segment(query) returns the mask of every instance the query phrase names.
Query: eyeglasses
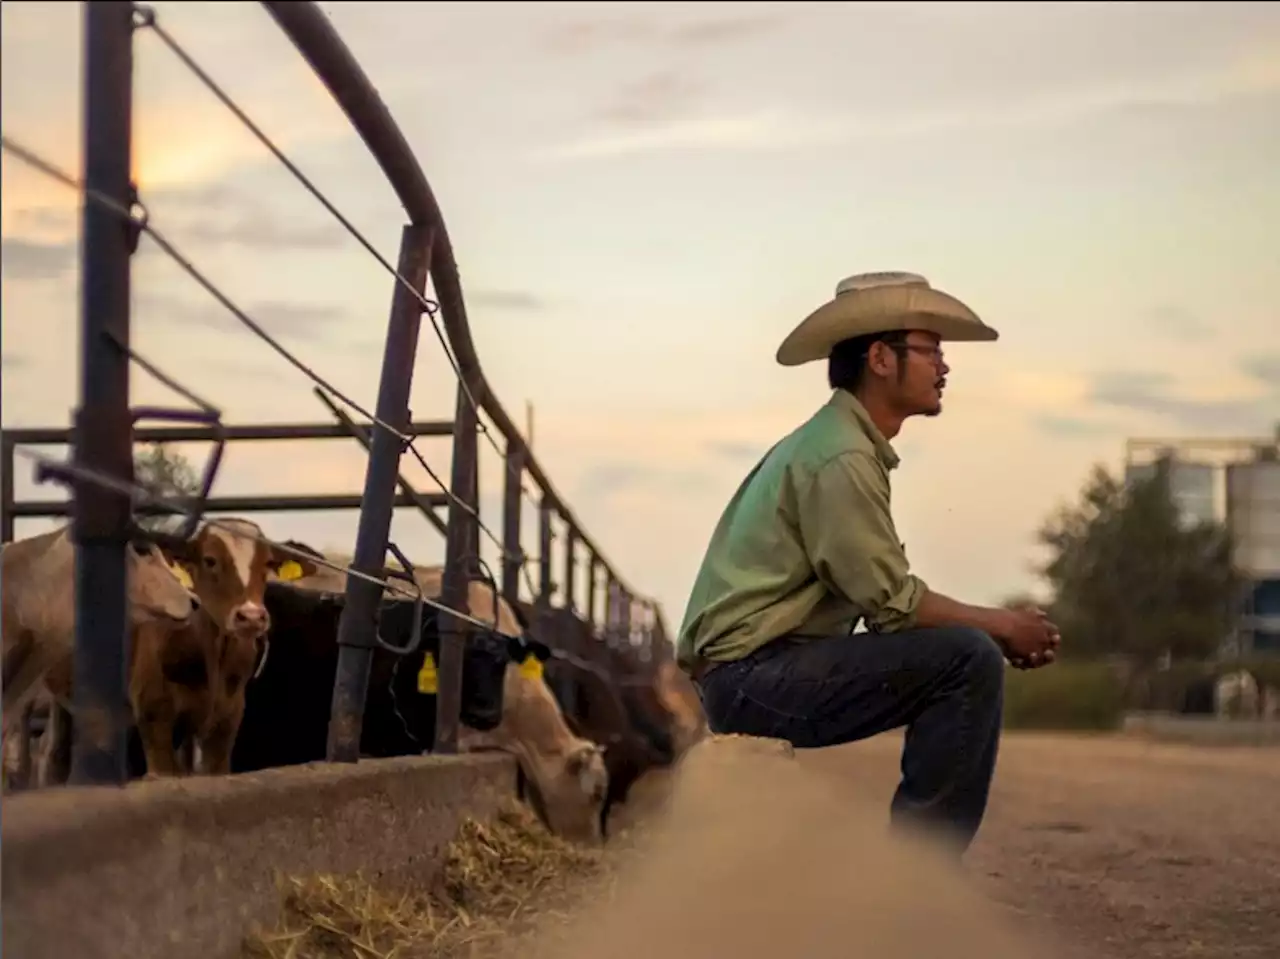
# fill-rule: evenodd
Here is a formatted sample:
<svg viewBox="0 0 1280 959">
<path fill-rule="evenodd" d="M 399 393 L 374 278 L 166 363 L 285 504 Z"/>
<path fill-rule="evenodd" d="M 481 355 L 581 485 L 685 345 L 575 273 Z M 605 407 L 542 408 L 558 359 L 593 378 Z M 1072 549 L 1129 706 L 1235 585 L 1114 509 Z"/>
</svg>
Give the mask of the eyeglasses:
<svg viewBox="0 0 1280 959">
<path fill-rule="evenodd" d="M 944 362 L 943 350 L 935 346 L 929 346 L 914 344 L 900 343 L 898 344 L 889 344 L 893 349 L 898 350 L 914 352 L 929 359 L 936 366 L 941 366 Z"/>
</svg>

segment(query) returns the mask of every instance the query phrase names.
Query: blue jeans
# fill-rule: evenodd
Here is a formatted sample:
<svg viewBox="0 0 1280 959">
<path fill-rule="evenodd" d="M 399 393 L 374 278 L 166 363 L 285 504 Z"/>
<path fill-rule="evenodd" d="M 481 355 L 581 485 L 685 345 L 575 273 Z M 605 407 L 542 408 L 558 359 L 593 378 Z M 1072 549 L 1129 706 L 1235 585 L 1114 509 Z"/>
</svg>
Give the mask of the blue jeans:
<svg viewBox="0 0 1280 959">
<path fill-rule="evenodd" d="M 903 725 L 907 728 L 901 764 L 902 778 L 890 807 L 893 826 L 919 827 L 963 853 L 977 833 L 987 804 L 1001 730 L 1005 660 L 1002 651 L 987 633 L 967 628 L 931 628 L 892 633 L 777 639 L 744 659 L 720 665 L 704 675 L 699 683 L 710 727 L 715 732 L 787 739 L 795 748 L 821 748 L 861 740 Z"/>
</svg>

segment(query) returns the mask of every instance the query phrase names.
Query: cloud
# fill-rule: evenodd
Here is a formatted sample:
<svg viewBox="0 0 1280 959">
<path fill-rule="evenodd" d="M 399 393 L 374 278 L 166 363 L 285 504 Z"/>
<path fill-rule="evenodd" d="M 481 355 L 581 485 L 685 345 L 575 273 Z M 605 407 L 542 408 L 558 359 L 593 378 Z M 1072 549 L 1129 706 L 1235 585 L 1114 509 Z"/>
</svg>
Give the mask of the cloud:
<svg viewBox="0 0 1280 959">
<path fill-rule="evenodd" d="M 1254 378 L 1273 393 L 1280 393 L 1280 353 L 1264 353 L 1244 359 L 1240 365 L 1242 371 L 1248 376 Z"/>
<path fill-rule="evenodd" d="M 149 191 L 147 202 L 161 212 L 164 226 L 186 241 L 192 240 L 208 244 L 224 244 L 255 249 L 327 250 L 342 247 L 346 236 L 341 227 L 326 214 L 299 216 L 296 212 L 284 213 L 232 185 L 225 180 L 168 185 Z"/>
<path fill-rule="evenodd" d="M 705 84 L 685 73 L 673 69 L 651 73 L 640 79 L 623 85 L 597 116 L 607 123 L 627 124 L 643 124 L 668 119 L 686 112 L 705 88 Z"/>
<path fill-rule="evenodd" d="M 678 493 L 706 489 L 710 480 L 705 472 L 697 470 L 660 468 L 638 463 L 615 461 L 594 464 L 583 471 L 575 486 L 575 497 L 603 499 L 642 489 L 647 493 L 660 489 Z"/>
<path fill-rule="evenodd" d="M 811 146 L 836 144 L 848 138 L 849 129 L 839 119 L 807 118 L 777 110 L 762 110 L 739 115 L 709 116 L 649 124 L 641 128 L 593 134 L 534 151 L 531 158 L 537 161 L 574 161 L 658 152 L 691 151 L 751 152 L 771 150 L 794 150 Z"/>
<path fill-rule="evenodd" d="M 1148 319 L 1161 333 L 1186 340 L 1199 340 L 1212 332 L 1212 327 L 1200 317 L 1183 307 L 1171 304 L 1163 304 L 1151 309 Z"/>
<path fill-rule="evenodd" d="M 49 242 L 6 235 L 0 242 L 0 267 L 6 277 L 12 280 L 37 281 L 55 279 L 65 274 L 73 265 L 75 257 L 75 244 L 66 242 Z"/>
<path fill-rule="evenodd" d="M 224 182 L 163 186 L 149 192 L 145 199 L 152 222 L 172 241 L 182 246 L 198 243 L 204 245 L 222 245 L 254 250 L 309 251 L 334 249 L 343 246 L 345 235 L 334 221 L 283 213 Z M 79 209 L 73 206 L 47 204 L 15 208 L 11 211 L 9 233 L 16 235 L 4 242 L 31 242 L 28 236 L 65 238 L 76 236 Z M 72 251 L 74 244 L 45 241 L 43 245 L 53 248 L 63 244 Z"/>
<path fill-rule="evenodd" d="M 530 312 L 542 311 L 548 307 L 547 301 L 541 297 L 528 291 L 492 289 L 479 289 L 466 295 L 469 306 L 491 309 Z"/>
<path fill-rule="evenodd" d="M 246 314 L 271 334 L 287 338 L 312 340 L 325 338 L 336 326 L 349 318 L 344 310 L 330 304 L 313 304 L 268 300 L 263 300 L 249 304 L 239 304 Z M 154 316 L 161 323 L 177 325 L 192 325 L 224 331 L 241 328 L 240 321 L 211 297 L 198 301 L 166 293 L 144 293 L 137 297 L 139 312 L 148 317 Z"/>
<path fill-rule="evenodd" d="M 619 44 L 641 44 L 690 48 L 704 48 L 732 43 L 773 29 L 783 22 L 783 18 L 775 15 L 747 15 L 726 17 L 706 17 L 681 23 L 664 16 L 662 20 L 627 17 L 568 21 L 556 25 L 543 33 L 541 43 L 542 48 L 554 54 L 572 56 L 594 52 L 605 46 Z"/>
<path fill-rule="evenodd" d="M 763 454 L 767 447 L 757 443 L 725 441 L 713 441 L 706 444 L 706 450 L 714 456 L 738 463 L 746 461 L 757 461 Z"/>
<path fill-rule="evenodd" d="M 1135 372 L 1125 373 L 1107 372 L 1095 377 L 1089 399 L 1098 405 L 1123 409 L 1159 418 L 1189 429 L 1252 431 L 1264 427 L 1274 416 L 1274 398 L 1258 395 L 1252 391 L 1245 392 L 1224 390 L 1219 380 L 1213 391 L 1202 391 L 1200 395 L 1179 391 L 1172 376 L 1162 373 Z"/>
<path fill-rule="evenodd" d="M 335 229 L 292 225 L 282 222 L 281 217 L 259 210 L 254 212 L 247 212 L 221 223 L 207 222 L 196 222 L 182 228 L 183 238 L 209 244 L 225 244 L 260 250 L 267 249 L 288 251 L 334 249 L 343 245 L 343 238 Z"/>
<path fill-rule="evenodd" d="M 1053 437 L 1067 439 L 1080 439 L 1114 435 L 1117 431 L 1116 427 L 1110 424 L 1084 418 L 1049 414 L 1041 414 L 1032 418 L 1032 426 L 1039 431 Z"/>
<path fill-rule="evenodd" d="M 537 148 L 531 153 L 532 160 L 567 162 L 649 153 L 689 151 L 746 152 L 789 151 L 867 141 L 906 140 L 1003 129 L 1051 128 L 1109 116 L 1124 116 L 1139 112 L 1215 109 L 1236 98 L 1273 97 L 1280 92 L 1280 69 L 1262 56 L 1248 57 L 1198 73 L 1104 86 L 1078 86 L 1061 90 L 1038 91 L 940 108 L 890 106 L 857 111 L 819 111 L 784 100 L 747 109 L 676 118 L 653 111 L 653 120 L 639 127 L 616 129 L 616 123 L 599 130 L 598 117 L 590 123 L 588 131 L 566 141 Z M 653 99 L 661 102 L 664 82 L 673 90 L 678 82 L 672 77 L 663 82 L 651 77 Z M 642 114 L 643 96 L 631 104 L 632 114 Z"/>
<path fill-rule="evenodd" d="M 775 29 L 784 22 L 781 16 L 758 15 L 727 18 L 706 19 L 672 28 L 668 37 L 677 44 L 693 46 L 715 45 L 734 41 Z"/>
</svg>

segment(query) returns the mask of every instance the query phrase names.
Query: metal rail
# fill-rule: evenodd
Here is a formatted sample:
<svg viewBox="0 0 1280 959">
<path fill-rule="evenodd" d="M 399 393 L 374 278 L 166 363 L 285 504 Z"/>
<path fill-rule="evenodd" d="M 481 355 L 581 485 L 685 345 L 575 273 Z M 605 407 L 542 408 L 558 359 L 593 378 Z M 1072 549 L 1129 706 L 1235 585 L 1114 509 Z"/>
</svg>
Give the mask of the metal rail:
<svg viewBox="0 0 1280 959">
<path fill-rule="evenodd" d="M 364 494 L 209 498 L 140 507 L 138 513 L 184 512 L 192 522 L 205 513 L 360 508 L 361 516 L 339 632 L 341 653 L 332 706 L 328 754 L 334 760 L 356 762 L 379 597 L 392 512 L 396 507 L 417 506 L 447 538 L 443 605 L 465 613 L 468 583 L 480 554 L 478 438 L 485 435 L 504 460 L 502 592 L 515 602 L 525 561 L 520 542 L 520 516 L 525 472 L 539 486 L 539 576 L 533 599 L 549 608 L 558 589 L 551 565 L 556 521 L 565 527 L 564 605 L 573 611 L 580 550 L 588 573 L 584 617 L 614 641 L 627 641 L 638 633 L 666 637 L 659 608 L 626 585 L 551 483 L 483 373 L 472 339 L 455 256 L 440 210 L 417 159 L 373 85 L 318 5 L 312 2 L 263 2 L 264 7 L 332 94 L 386 175 L 408 217 L 396 267 L 381 256 L 158 23 L 153 10 L 123 0 L 93 0 L 85 4 L 85 171 L 80 183 L 6 139 L 5 149 L 85 194 L 82 265 L 82 383 L 74 430 L 47 428 L 7 430 L 0 437 L 0 538 L 13 540 L 16 518 L 71 516 L 78 554 L 76 671 L 77 731 L 73 774 L 82 782 L 122 782 L 125 774 L 126 675 L 125 553 L 135 505 L 125 491 L 133 484 L 133 442 L 216 442 L 210 481 L 225 442 L 355 437 L 369 452 Z M 132 53 L 135 32 L 150 28 L 390 272 L 395 280 L 376 413 L 369 413 L 291 355 L 209 281 L 148 223 L 131 180 Z M 316 383 L 339 423 L 223 426 L 212 407 L 200 413 L 129 409 L 129 365 L 132 360 L 161 376 L 129 348 L 130 258 L 143 232 L 254 333 Z M 437 332 L 459 377 L 454 420 L 409 423 L 408 401 L 421 316 L 438 309 L 445 329 Z M 15 446 L 71 444 L 74 466 L 59 477 L 74 490 L 71 502 L 16 500 L 13 470 Z M 456 752 L 463 648 L 471 622 L 461 617 L 442 617 L 435 751 Z M 418 495 L 399 473 L 399 459 L 417 436 L 453 436 L 452 474 L 446 491 Z M 205 424 L 140 429 L 134 422 L 143 415 Z M 336 397 L 371 421 L 359 425 L 326 398 Z M 481 414 L 506 441 L 499 449 Z M 424 295 L 430 276 L 438 304 Z M 605 597 L 602 611 L 597 596 L 601 572 Z M 431 511 L 448 506 L 447 524 Z"/>
<path fill-rule="evenodd" d="M 508 481 L 517 467 L 527 470 L 542 492 L 544 510 L 556 512 L 589 552 L 593 566 L 602 565 L 608 578 L 607 596 L 621 600 L 622 609 L 605 616 L 619 628 L 630 628 L 621 614 L 636 594 L 620 578 L 559 495 L 493 391 L 482 370 L 471 335 L 454 251 L 438 203 L 412 150 L 366 73 L 316 3 L 265 0 L 264 5 L 333 96 L 384 172 L 413 225 L 430 235 L 429 270 L 460 376 L 451 492 L 464 502 L 478 508 L 475 431 L 469 428 L 478 404 L 507 442 Z M 435 750 L 443 752 L 456 751 L 456 702 L 461 686 L 461 651 L 467 627 L 462 625 L 441 639 L 440 675 Z M 474 518 L 461 509 L 450 509 L 444 590 L 444 603 L 455 608 L 465 605 L 468 555 L 474 555 Z M 549 569 L 549 550 L 539 550 L 542 569 Z M 552 586 L 544 572 L 543 591 Z"/>
</svg>

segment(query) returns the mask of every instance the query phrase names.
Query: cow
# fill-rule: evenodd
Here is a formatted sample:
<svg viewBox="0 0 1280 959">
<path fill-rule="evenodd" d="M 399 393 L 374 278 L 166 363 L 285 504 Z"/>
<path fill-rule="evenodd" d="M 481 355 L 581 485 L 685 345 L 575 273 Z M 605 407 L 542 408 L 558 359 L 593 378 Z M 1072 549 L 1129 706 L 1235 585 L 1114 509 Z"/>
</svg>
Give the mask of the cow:
<svg viewBox="0 0 1280 959">
<path fill-rule="evenodd" d="M 709 728 L 699 693 L 688 675 L 676 663 L 672 649 L 669 644 L 662 644 L 664 654 L 658 664 L 655 687 L 660 701 L 673 719 L 673 744 L 676 757 L 681 757 L 708 734 Z"/>
<path fill-rule="evenodd" d="M 0 571 L 3 641 L 3 735 L 9 737 L 17 720 L 30 715 L 30 706 L 43 691 L 43 681 L 52 668 L 66 663 L 68 693 L 75 632 L 75 574 L 76 550 L 69 526 L 0 546 Z M 148 535 L 138 534 L 125 545 L 127 585 L 127 628 L 173 628 L 187 623 L 200 606 L 197 599 L 183 583 Z M 23 722 L 16 748 L 19 768 L 29 767 L 29 743 Z M 60 735 L 65 728 L 67 694 L 59 704 L 54 704 L 51 724 Z"/>
<path fill-rule="evenodd" d="M 231 753 L 244 712 L 247 684 L 267 653 L 271 622 L 264 596 L 268 579 L 287 563 L 293 563 L 304 576 L 316 572 L 315 563 L 269 541 L 255 522 L 237 518 L 205 524 L 196 536 L 170 545 L 171 556 L 187 571 L 202 607 L 191 624 L 171 635 L 144 634 L 133 669 L 131 694 L 149 774 L 161 776 L 193 771 L 190 755 L 198 744 L 202 772 L 215 775 L 231 772 Z M 180 760 L 173 744 L 177 738 L 187 756 Z"/>
<path fill-rule="evenodd" d="M 495 628 L 494 635 L 474 631 L 464 650 L 461 749 L 501 749 L 515 755 L 523 775 L 537 784 L 547 801 L 543 819 L 564 836 L 593 839 L 607 779 L 600 747 L 572 734 L 540 676 L 540 666 L 550 653 L 544 645 L 528 642 L 518 616 L 487 582 L 472 579 L 468 586 L 469 615 Z M 272 653 L 258 682 L 250 690 L 242 729 L 232 757 L 233 772 L 324 760 L 332 694 L 339 654 L 335 636 L 348 578 L 340 569 L 322 568 L 313 574 L 294 578 L 280 577 L 268 586 L 267 601 L 273 616 Z M 435 671 L 441 625 L 449 626 L 449 617 L 428 606 L 424 611 L 422 648 L 404 657 L 379 648 L 373 652 L 359 751 L 365 756 L 396 756 L 429 751 L 435 728 Z M 407 582 L 385 592 L 378 628 L 386 641 L 403 647 L 411 631 L 414 602 L 403 595 Z M 422 566 L 413 571 L 414 581 L 427 599 L 441 596 L 443 569 Z M 325 563 L 345 567 L 347 559 L 328 555 Z M 293 548 L 316 553 L 303 544 L 291 542 Z M 490 716 L 489 703 L 501 706 Z"/>
<path fill-rule="evenodd" d="M 134 629 L 129 666 L 129 699 L 148 778 L 168 777 L 200 772 L 213 775 L 230 773 L 230 754 L 243 715 L 246 685 L 265 654 L 270 621 L 263 598 L 268 575 L 286 562 L 295 561 L 307 572 L 315 568 L 309 560 L 297 560 L 267 539 L 258 525 L 248 520 L 232 518 L 204 524 L 190 540 L 152 533 L 191 584 L 200 606 L 190 620 L 182 624 L 142 623 Z M 55 701 L 46 740 L 46 784 L 64 781 L 68 736 L 57 705 L 69 698 L 71 674 L 69 658 L 53 665 L 44 681 Z"/>
<path fill-rule="evenodd" d="M 1219 676 L 1215 688 L 1215 710 L 1219 718 L 1255 718 L 1259 711 L 1259 690 L 1257 681 L 1250 672 L 1242 669 Z"/>
<path fill-rule="evenodd" d="M 570 611 L 535 603 L 521 603 L 523 617 L 535 623 L 537 635 L 554 638 L 562 654 L 548 663 L 547 677 L 575 734 L 603 744 L 610 783 L 601 815 L 601 830 L 607 837 L 609 817 L 615 806 L 626 803 L 633 785 L 651 770 L 668 768 L 704 734 L 706 725 L 697 694 L 679 672 L 668 644 L 660 640 L 647 646 L 648 657 L 629 643 L 600 639 L 590 625 Z"/>
</svg>

